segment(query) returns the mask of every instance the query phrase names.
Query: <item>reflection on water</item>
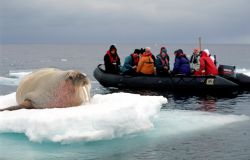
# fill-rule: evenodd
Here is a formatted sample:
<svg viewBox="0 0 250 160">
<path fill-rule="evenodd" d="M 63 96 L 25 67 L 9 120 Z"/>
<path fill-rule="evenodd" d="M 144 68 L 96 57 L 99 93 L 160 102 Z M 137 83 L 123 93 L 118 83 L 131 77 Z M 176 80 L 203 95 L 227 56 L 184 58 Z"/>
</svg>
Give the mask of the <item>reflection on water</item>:
<svg viewBox="0 0 250 160">
<path fill-rule="evenodd" d="M 168 103 L 163 105 L 162 109 L 168 109 L 189 110 L 196 110 L 212 112 L 225 113 L 232 113 L 235 111 L 234 109 L 237 102 L 241 102 L 242 99 L 246 101 L 249 94 L 248 92 L 233 94 L 220 95 L 202 94 L 196 93 L 198 94 L 165 92 L 161 91 L 143 90 L 144 89 L 137 90 L 127 89 L 109 88 L 105 88 L 103 87 L 99 84 L 95 84 L 94 88 L 100 88 L 95 90 L 99 93 L 104 94 L 122 92 L 133 93 L 142 95 L 159 96 L 163 96 L 167 98 L 168 99 Z"/>
<path fill-rule="evenodd" d="M 206 111 L 210 111 L 213 112 L 217 110 L 216 104 L 217 98 L 215 97 L 207 96 L 209 97 L 201 98 L 200 101 L 200 110 Z"/>
</svg>

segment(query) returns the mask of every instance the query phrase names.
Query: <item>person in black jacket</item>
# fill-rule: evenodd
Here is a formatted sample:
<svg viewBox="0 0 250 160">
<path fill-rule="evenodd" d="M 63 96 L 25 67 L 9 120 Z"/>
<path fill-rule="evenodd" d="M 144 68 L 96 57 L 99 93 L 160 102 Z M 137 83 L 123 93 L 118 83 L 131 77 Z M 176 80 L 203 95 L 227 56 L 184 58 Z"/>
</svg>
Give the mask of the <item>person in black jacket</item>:
<svg viewBox="0 0 250 160">
<path fill-rule="evenodd" d="M 117 53 L 117 50 L 115 46 L 113 45 L 111 45 L 109 50 L 107 52 L 104 57 L 105 71 L 109 73 L 118 74 L 120 71 L 120 59 Z"/>
<path fill-rule="evenodd" d="M 201 56 L 200 52 L 198 48 L 195 48 L 192 55 L 190 59 L 190 64 L 191 74 L 196 75 L 197 75 L 200 68 L 200 56 Z"/>
<path fill-rule="evenodd" d="M 157 55 L 156 62 L 156 67 L 157 75 L 161 76 L 168 75 L 169 75 L 170 71 L 169 58 L 169 54 L 168 56 L 167 51 L 165 47 L 161 47 L 160 53 L 161 54 Z"/>
</svg>

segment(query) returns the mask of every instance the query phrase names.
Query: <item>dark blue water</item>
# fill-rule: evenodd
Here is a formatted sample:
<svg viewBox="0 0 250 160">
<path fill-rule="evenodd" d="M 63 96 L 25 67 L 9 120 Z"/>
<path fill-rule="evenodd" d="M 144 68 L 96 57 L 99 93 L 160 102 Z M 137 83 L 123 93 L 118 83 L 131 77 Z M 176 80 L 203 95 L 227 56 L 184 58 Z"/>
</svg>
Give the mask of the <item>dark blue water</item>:
<svg viewBox="0 0 250 160">
<path fill-rule="evenodd" d="M 168 103 L 162 107 L 160 118 L 156 124 L 155 129 L 137 135 L 120 137 L 115 139 L 65 144 L 49 142 L 32 142 L 23 133 L 0 133 L 0 159 L 17 159 L 42 159 L 111 159 L 195 159 L 215 159 L 236 160 L 234 159 L 246 160 L 250 160 L 250 120 L 237 122 L 212 129 L 201 129 L 190 132 L 181 130 L 181 128 L 189 128 L 188 123 L 180 120 L 184 117 L 174 117 L 173 123 L 169 123 L 172 115 L 166 114 L 166 110 L 205 111 L 213 114 L 232 115 L 242 115 L 250 116 L 250 93 L 243 93 L 230 97 L 216 97 L 208 95 L 188 95 L 182 96 L 169 93 L 146 91 L 138 92 L 143 95 L 163 95 L 168 99 Z M 109 45 L 101 44 L 94 45 L 1 45 L 0 56 L 0 77 L 9 77 L 9 72 L 18 72 L 45 67 L 54 67 L 64 69 L 76 69 L 81 71 L 87 73 L 92 81 L 92 89 L 91 94 L 106 94 L 120 91 L 116 89 L 110 89 L 104 88 L 93 78 L 92 73 L 96 66 L 103 61 L 103 56 Z M 236 65 L 238 69 L 246 69 L 245 72 L 249 73 L 250 69 L 250 45 L 205 45 L 204 48 L 208 48 L 212 54 L 216 54 L 220 64 L 225 64 Z M 118 51 L 123 62 L 125 56 L 132 52 L 136 48 L 150 46 L 155 54 L 157 53 L 162 44 L 117 44 Z M 186 53 L 190 55 L 195 45 L 166 45 L 173 64 L 173 53 L 175 49 L 182 48 Z M 17 86 L 0 84 L 0 94 L 4 95 L 15 92 Z M 175 127 L 179 127 L 173 135 L 168 133 Z M 206 126 L 206 122 L 198 124 Z M 169 125 L 171 124 L 177 125 L 173 127 Z M 188 115 L 192 120 L 192 115 Z M 135 92 L 129 90 L 126 92 Z"/>
</svg>

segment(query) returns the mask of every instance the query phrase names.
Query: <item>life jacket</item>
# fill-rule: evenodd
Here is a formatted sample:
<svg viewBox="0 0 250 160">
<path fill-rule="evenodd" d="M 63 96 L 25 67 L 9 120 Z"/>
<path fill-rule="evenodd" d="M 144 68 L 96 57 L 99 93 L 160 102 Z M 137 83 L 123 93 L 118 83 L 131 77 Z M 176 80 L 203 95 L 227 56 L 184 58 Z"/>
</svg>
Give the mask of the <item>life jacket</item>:
<svg viewBox="0 0 250 160">
<path fill-rule="evenodd" d="M 131 55 L 133 64 L 136 65 L 138 65 L 139 59 L 139 55 L 135 53 L 132 53 Z"/>
<path fill-rule="evenodd" d="M 196 64 L 200 62 L 199 61 L 200 54 L 196 55 L 193 54 L 190 59 L 190 63 Z"/>
<path fill-rule="evenodd" d="M 146 53 L 146 52 L 141 55 L 144 57 L 148 57 L 148 61 L 144 63 L 154 63 L 154 59 L 152 53 Z"/>
<path fill-rule="evenodd" d="M 107 51 L 107 53 L 110 59 L 111 63 L 113 63 L 113 64 L 118 62 L 119 60 L 119 59 L 117 55 L 118 54 L 112 55 L 110 51 L 111 50 Z"/>
<path fill-rule="evenodd" d="M 163 66 L 168 66 L 169 65 L 169 61 L 167 57 L 169 56 L 167 54 L 166 57 L 162 57 L 160 54 L 158 57 L 160 59 Z"/>
<path fill-rule="evenodd" d="M 191 72 L 195 75 L 199 74 L 195 72 L 199 71 L 200 67 L 200 58 L 201 58 L 200 54 L 193 54 L 190 59 L 190 64 Z"/>
<path fill-rule="evenodd" d="M 147 53 L 143 53 L 141 57 L 140 58 L 136 72 L 139 73 L 150 75 L 154 74 L 154 61 L 152 57 L 150 56 L 153 54 Z"/>
</svg>

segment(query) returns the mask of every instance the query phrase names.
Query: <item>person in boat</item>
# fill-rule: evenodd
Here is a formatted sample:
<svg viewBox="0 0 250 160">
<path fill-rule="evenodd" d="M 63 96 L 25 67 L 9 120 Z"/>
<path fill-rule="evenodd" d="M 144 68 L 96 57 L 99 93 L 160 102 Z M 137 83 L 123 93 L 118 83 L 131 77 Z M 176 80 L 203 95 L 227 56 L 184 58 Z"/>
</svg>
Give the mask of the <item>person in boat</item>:
<svg viewBox="0 0 250 160">
<path fill-rule="evenodd" d="M 199 74 L 197 75 L 218 75 L 218 70 L 216 66 L 212 60 L 207 54 L 207 52 L 203 51 L 201 52 L 200 63 L 200 68 L 198 72 Z"/>
<path fill-rule="evenodd" d="M 154 75 L 155 71 L 154 66 L 155 61 L 154 61 L 152 52 L 151 51 L 150 47 L 146 47 L 145 50 L 145 51 L 141 56 L 139 60 L 138 65 L 136 71 L 138 74 L 147 75 Z"/>
<path fill-rule="evenodd" d="M 210 51 L 207 49 L 202 50 L 206 53 L 208 57 L 212 60 L 215 65 L 216 65 L 216 61 L 215 57 L 211 55 Z"/>
<path fill-rule="evenodd" d="M 186 75 L 190 75 L 190 66 L 189 61 L 185 54 L 184 54 L 182 49 L 179 49 L 174 52 L 175 56 L 175 59 L 173 71 L 172 73 L 176 75 L 177 74 Z"/>
<path fill-rule="evenodd" d="M 116 49 L 115 45 L 111 45 L 109 50 L 107 52 L 104 57 L 105 71 L 109 73 L 111 73 L 118 74 L 120 71 L 120 59 L 117 53 L 117 49 Z"/>
<path fill-rule="evenodd" d="M 191 74 L 196 75 L 197 75 L 200 68 L 200 53 L 198 48 L 194 48 L 193 53 L 190 59 L 190 64 Z"/>
<path fill-rule="evenodd" d="M 137 66 L 139 61 L 141 50 L 137 49 L 136 50 L 135 48 L 134 53 L 131 54 L 125 58 L 124 65 L 122 67 L 122 74 L 133 75 L 137 74 L 136 73 Z"/>
<path fill-rule="evenodd" d="M 157 55 L 156 60 L 156 69 L 157 75 L 161 76 L 168 75 L 169 75 L 170 68 L 169 63 L 169 54 L 168 56 L 167 51 L 165 47 L 161 47 L 160 52 L 160 53 L 161 54 Z"/>
</svg>

